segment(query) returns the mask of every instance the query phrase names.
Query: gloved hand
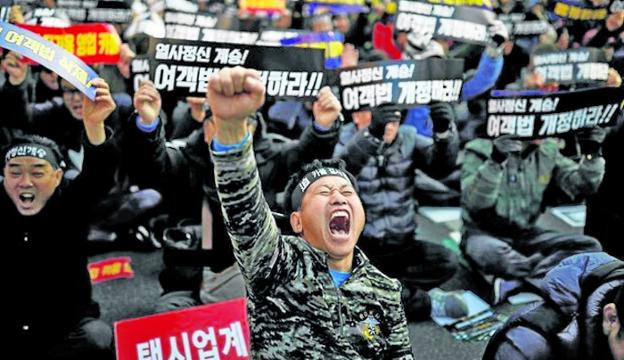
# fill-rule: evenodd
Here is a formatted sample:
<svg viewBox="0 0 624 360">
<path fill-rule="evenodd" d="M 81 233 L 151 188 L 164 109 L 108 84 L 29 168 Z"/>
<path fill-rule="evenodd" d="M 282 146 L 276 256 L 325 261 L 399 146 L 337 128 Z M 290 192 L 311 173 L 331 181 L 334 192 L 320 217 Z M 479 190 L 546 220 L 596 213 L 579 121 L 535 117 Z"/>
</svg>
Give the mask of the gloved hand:
<svg viewBox="0 0 624 360">
<path fill-rule="evenodd" d="M 371 112 L 372 118 L 371 123 L 368 128 L 369 133 L 373 136 L 379 139 L 383 139 L 383 137 L 385 130 L 386 124 L 390 122 L 395 121 L 399 122 L 401 119 L 401 114 L 397 106 L 393 104 L 386 104 L 372 109 Z"/>
<path fill-rule="evenodd" d="M 433 125 L 433 131 L 436 133 L 442 133 L 446 131 L 450 128 L 450 124 L 454 121 L 455 115 L 453 110 L 450 104 L 445 102 L 439 102 L 435 101 L 437 102 L 433 102 L 429 105 L 430 109 L 430 115 Z"/>
<path fill-rule="evenodd" d="M 488 28 L 491 38 L 491 43 L 487 46 L 486 51 L 493 58 L 498 56 L 502 53 L 503 45 L 509 38 L 509 33 L 508 29 L 504 23 L 499 20 L 495 20 Z"/>
<path fill-rule="evenodd" d="M 491 157 L 492 160 L 498 163 L 503 163 L 507 159 L 510 154 L 515 153 L 519 154 L 522 150 L 522 141 L 517 139 L 510 135 L 504 135 L 497 138 L 493 141 L 493 147 Z"/>
<path fill-rule="evenodd" d="M 577 138 L 582 154 L 591 155 L 600 154 L 601 147 L 604 140 L 606 136 L 606 132 L 604 128 L 598 127 L 593 127 L 582 130 L 577 133 Z"/>
<path fill-rule="evenodd" d="M 496 47 L 500 47 L 503 43 L 509 39 L 509 32 L 507 26 L 503 22 L 499 20 L 495 20 L 489 28 L 489 31 L 491 35 L 491 39 L 495 46 Z"/>
</svg>

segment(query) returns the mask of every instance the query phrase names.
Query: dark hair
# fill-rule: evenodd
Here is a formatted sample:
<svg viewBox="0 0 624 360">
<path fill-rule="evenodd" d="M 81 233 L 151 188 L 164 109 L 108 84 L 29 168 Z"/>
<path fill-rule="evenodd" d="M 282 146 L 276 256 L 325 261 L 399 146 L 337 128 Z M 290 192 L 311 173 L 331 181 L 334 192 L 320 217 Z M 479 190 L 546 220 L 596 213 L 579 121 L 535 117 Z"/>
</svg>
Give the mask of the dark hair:
<svg viewBox="0 0 624 360">
<path fill-rule="evenodd" d="M 49 138 L 43 136 L 30 134 L 23 134 L 13 138 L 8 145 L 2 147 L 2 155 L 0 160 L 3 168 L 5 165 L 5 156 L 8 150 L 14 146 L 22 144 L 35 144 L 47 147 L 52 151 L 58 162 L 60 168 L 63 169 L 65 168 L 65 164 L 64 157 L 57 143 Z"/>
<path fill-rule="evenodd" d="M 354 176 L 346 170 L 346 165 L 344 161 L 340 159 L 325 159 L 319 160 L 317 159 L 312 162 L 305 164 L 300 168 L 298 172 L 291 175 L 285 189 L 283 203 L 282 205 L 287 215 L 298 209 L 292 209 L 291 200 L 294 190 L 300 181 L 310 172 L 323 168 L 332 168 L 339 169 L 347 175 L 352 185 L 357 193 L 358 189 L 357 182 Z"/>
</svg>

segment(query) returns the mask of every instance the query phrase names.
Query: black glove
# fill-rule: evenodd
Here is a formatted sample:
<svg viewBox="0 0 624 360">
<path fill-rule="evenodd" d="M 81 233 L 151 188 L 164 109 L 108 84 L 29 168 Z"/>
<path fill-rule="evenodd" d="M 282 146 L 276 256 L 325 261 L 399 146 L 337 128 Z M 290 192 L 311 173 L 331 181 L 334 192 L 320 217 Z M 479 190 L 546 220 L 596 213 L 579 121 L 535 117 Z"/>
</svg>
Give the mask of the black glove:
<svg viewBox="0 0 624 360">
<path fill-rule="evenodd" d="M 599 155 L 601 152 L 601 147 L 604 140 L 606 136 L 606 130 L 600 127 L 595 127 L 582 130 L 577 133 L 577 138 L 582 154 L 591 155 Z"/>
<path fill-rule="evenodd" d="M 387 123 L 395 121 L 399 122 L 401 119 L 401 114 L 399 110 L 396 106 L 392 104 L 384 105 L 372 109 L 371 112 L 372 118 L 371 123 L 368 128 L 369 133 L 373 136 L 379 139 L 383 139 L 383 136 L 385 131 L 385 127 Z"/>
<path fill-rule="evenodd" d="M 438 133 L 443 133 L 448 130 L 449 130 L 451 122 L 453 122 L 455 116 L 452 108 L 449 103 L 441 102 L 433 102 L 429 105 L 430 109 L 430 116 L 432 120 L 433 126 L 433 132 Z"/>
<path fill-rule="evenodd" d="M 522 141 L 519 140 L 509 135 L 505 135 L 495 139 L 493 142 L 493 147 L 491 157 L 492 160 L 498 163 L 503 163 L 507 159 L 510 154 L 515 153 L 519 154 L 522 150 Z"/>
</svg>

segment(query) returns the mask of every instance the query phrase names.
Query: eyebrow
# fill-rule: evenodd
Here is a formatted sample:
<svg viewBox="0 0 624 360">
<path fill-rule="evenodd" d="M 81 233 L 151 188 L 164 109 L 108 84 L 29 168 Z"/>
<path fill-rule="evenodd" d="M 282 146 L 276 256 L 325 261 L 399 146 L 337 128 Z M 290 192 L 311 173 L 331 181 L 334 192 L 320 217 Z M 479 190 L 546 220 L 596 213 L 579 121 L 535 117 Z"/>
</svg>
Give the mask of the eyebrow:
<svg viewBox="0 0 624 360">
<path fill-rule="evenodd" d="M 43 168 L 47 165 L 46 164 L 40 163 L 38 164 L 36 164 L 30 165 L 30 168 Z M 25 165 L 19 164 L 14 164 L 9 163 L 8 166 L 10 168 L 17 168 L 22 167 Z"/>
</svg>

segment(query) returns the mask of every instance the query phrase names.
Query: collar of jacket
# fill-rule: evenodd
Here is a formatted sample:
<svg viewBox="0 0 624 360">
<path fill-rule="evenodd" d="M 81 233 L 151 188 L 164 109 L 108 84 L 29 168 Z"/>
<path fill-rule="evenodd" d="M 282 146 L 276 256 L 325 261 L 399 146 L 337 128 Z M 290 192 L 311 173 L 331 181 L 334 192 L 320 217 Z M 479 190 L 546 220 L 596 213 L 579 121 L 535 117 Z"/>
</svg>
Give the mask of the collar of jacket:
<svg viewBox="0 0 624 360">
<path fill-rule="evenodd" d="M 351 272 L 351 276 L 353 276 L 360 272 L 369 262 L 369 260 L 365 254 L 356 246 L 354 250 L 353 262 Z M 308 243 L 304 238 L 298 237 L 301 242 L 308 248 L 309 248 L 314 257 L 317 261 L 317 265 L 321 266 L 325 269 L 329 270 L 328 263 L 328 255 L 325 251 L 317 249 Z"/>
</svg>

